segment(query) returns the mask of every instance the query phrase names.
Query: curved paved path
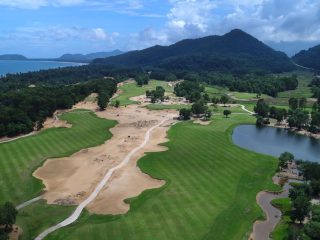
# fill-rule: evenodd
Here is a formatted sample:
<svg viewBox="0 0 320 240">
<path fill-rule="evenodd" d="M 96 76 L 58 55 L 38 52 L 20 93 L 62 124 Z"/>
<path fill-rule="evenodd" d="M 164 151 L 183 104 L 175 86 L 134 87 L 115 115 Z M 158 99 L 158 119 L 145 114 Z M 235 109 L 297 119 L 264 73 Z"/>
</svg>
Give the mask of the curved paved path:
<svg viewBox="0 0 320 240">
<path fill-rule="evenodd" d="M 21 204 L 16 207 L 17 210 L 19 210 L 28 206 L 37 201 L 41 200 L 42 198 L 42 196 L 38 196 L 38 197 L 32 199 Z"/>
<path fill-rule="evenodd" d="M 286 183 L 284 187 L 282 192 L 277 194 L 275 193 L 266 192 L 264 191 L 259 193 L 257 197 L 257 202 L 258 204 L 266 214 L 266 220 L 262 221 L 256 221 L 254 224 L 253 228 L 252 239 L 257 240 L 268 240 L 270 239 L 270 235 L 275 228 L 278 223 L 280 222 L 282 214 L 280 210 L 272 205 L 271 203 L 273 199 L 287 198 L 289 195 L 289 183 Z"/>
<path fill-rule="evenodd" d="M 166 118 L 156 125 L 152 127 L 146 132 L 144 141 L 136 148 L 131 151 L 123 160 L 120 164 L 115 167 L 111 168 L 107 173 L 88 198 L 78 205 L 76 209 L 68 218 L 61 222 L 56 225 L 49 228 L 44 231 L 34 239 L 37 240 L 41 240 L 51 233 L 61 228 L 71 224 L 77 220 L 81 214 L 84 208 L 94 200 L 106 184 L 111 177 L 114 172 L 119 169 L 126 165 L 130 160 L 132 156 L 144 147 L 149 141 L 151 133 L 153 130 L 163 124 L 166 121 L 170 118 Z"/>
<path fill-rule="evenodd" d="M 0 139 L 0 144 L 5 143 L 6 143 L 18 140 L 19 139 L 28 137 L 36 134 L 38 132 L 33 131 L 35 132 L 32 132 L 28 134 L 20 136 L 14 138 L 6 139 L 8 140 L 3 140 L 1 141 Z"/>
<path fill-rule="evenodd" d="M 251 111 L 247 109 L 246 108 L 244 105 L 240 105 L 243 111 L 244 110 L 246 112 L 251 113 L 249 114 L 255 115 L 256 113 Z"/>
</svg>

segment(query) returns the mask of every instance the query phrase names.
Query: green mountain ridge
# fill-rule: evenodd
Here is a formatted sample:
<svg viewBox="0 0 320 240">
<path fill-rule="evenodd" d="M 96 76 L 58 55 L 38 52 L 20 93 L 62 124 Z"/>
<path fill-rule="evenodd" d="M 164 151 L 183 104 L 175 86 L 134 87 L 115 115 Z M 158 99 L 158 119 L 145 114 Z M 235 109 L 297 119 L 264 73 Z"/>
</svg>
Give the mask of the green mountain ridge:
<svg viewBox="0 0 320 240">
<path fill-rule="evenodd" d="M 183 40 L 169 46 L 161 46 L 157 45 L 140 51 L 133 51 L 117 56 L 100 59 L 96 59 L 91 63 L 96 64 L 101 64 L 114 66 L 131 67 L 144 67 L 159 68 L 168 70 L 215 71 L 250 71 L 277 72 L 290 71 L 295 68 L 286 54 L 282 52 L 276 51 L 266 45 L 257 39 L 239 29 L 236 29 L 222 36 L 209 36 L 197 39 L 189 39 Z"/>
<path fill-rule="evenodd" d="M 320 45 L 315 46 L 307 50 L 304 50 L 292 57 L 292 59 L 295 63 L 308 68 L 312 68 L 318 70 L 320 70 Z"/>
</svg>

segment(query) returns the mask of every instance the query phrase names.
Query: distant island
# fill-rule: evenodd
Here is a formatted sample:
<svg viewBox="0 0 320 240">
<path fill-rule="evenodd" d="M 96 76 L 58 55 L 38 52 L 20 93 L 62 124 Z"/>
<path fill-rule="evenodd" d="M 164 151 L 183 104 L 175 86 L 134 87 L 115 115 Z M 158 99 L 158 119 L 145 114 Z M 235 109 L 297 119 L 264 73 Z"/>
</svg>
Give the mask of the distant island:
<svg viewBox="0 0 320 240">
<path fill-rule="evenodd" d="M 88 63 L 98 58 L 106 58 L 119 55 L 125 53 L 119 50 L 113 50 L 115 51 L 105 52 L 100 52 L 85 54 L 70 54 L 68 53 L 61 56 L 57 58 L 29 58 L 20 54 L 8 54 L 0 55 L 0 60 L 21 60 L 42 61 L 54 61 L 67 62 Z"/>
<path fill-rule="evenodd" d="M 119 55 L 125 53 L 119 50 L 113 50 L 115 51 L 107 52 L 100 52 L 85 54 L 65 54 L 54 60 L 61 61 L 80 62 L 90 62 L 95 59 L 100 58 L 105 58 Z"/>
<path fill-rule="evenodd" d="M 28 60 L 28 58 L 22 55 L 18 54 L 3 54 L 5 55 L 0 55 L 0 60 Z"/>
</svg>

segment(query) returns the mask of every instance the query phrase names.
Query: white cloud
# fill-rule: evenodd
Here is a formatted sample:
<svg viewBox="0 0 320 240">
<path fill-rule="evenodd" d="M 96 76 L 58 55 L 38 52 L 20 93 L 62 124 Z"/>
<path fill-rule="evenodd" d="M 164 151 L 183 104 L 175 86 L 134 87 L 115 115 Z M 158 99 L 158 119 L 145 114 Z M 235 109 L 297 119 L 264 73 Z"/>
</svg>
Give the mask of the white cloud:
<svg viewBox="0 0 320 240">
<path fill-rule="evenodd" d="M 83 40 L 93 42 L 104 42 L 112 45 L 115 44 L 115 40 L 120 34 L 116 32 L 109 34 L 102 28 L 93 28 L 71 27 L 52 26 L 46 27 L 33 26 L 31 27 L 25 27 L 19 28 L 9 34 L 6 34 L 0 37 L 2 39 L 20 39 L 40 44 L 42 42 L 66 41 L 75 40 Z"/>
<path fill-rule="evenodd" d="M 140 44 L 141 47 L 150 46 L 155 43 L 162 44 L 170 44 L 185 38 L 194 38 L 209 35 L 223 34 L 235 28 L 239 28 L 251 34 L 264 41 L 320 41 L 320 0 L 219 0 L 168 0 L 171 5 L 171 9 L 167 15 L 167 20 L 165 25 L 161 30 L 156 30 L 149 27 L 134 36 L 140 40 L 133 39 L 132 41 Z"/>
</svg>

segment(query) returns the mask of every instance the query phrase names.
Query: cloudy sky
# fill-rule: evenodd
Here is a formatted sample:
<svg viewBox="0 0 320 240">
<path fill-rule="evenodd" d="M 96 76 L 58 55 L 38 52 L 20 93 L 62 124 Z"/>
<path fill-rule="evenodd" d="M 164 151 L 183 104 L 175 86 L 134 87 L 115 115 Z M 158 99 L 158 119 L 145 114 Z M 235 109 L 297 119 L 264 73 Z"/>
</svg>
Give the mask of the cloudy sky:
<svg viewBox="0 0 320 240">
<path fill-rule="evenodd" d="M 235 28 L 239 28 L 244 30 L 274 47 L 291 53 L 300 49 L 309 47 L 320 43 L 320 0 L 315 0 L 0 0 L 0 54 L 9 53 L 20 53 L 30 57 L 55 57 L 65 53 L 85 53 L 118 49 L 126 51 L 148 47 L 156 44 L 167 45 L 185 38 L 193 38 L 215 34 L 223 34 Z"/>
</svg>

